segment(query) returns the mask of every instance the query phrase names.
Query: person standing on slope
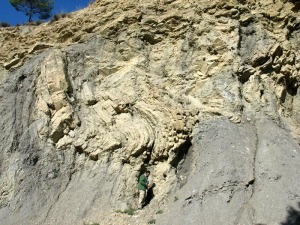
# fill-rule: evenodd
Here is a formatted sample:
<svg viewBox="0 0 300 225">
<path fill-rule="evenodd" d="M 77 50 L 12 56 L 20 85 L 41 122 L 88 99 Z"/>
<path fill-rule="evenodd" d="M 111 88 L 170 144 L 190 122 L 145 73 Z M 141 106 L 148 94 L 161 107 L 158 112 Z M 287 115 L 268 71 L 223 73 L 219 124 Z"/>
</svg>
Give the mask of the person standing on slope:
<svg viewBox="0 0 300 225">
<path fill-rule="evenodd" d="M 142 209 L 145 204 L 146 192 L 148 188 L 148 178 L 150 174 L 150 172 L 148 169 L 146 172 L 139 177 L 138 189 L 139 191 L 139 209 Z"/>
</svg>

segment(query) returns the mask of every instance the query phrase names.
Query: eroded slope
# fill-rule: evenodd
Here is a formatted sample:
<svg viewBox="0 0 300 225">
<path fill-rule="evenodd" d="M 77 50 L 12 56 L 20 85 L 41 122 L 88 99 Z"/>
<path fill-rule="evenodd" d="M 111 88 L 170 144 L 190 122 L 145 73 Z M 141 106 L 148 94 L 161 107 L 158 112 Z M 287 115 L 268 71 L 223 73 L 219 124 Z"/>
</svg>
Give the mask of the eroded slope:
<svg viewBox="0 0 300 225">
<path fill-rule="evenodd" d="M 0 34 L 1 43 L 0 60 L 2 64 L 0 97 L 1 101 L 1 155 L 0 216 L 8 225 L 26 221 L 30 224 L 80 224 L 89 219 L 96 219 L 106 224 L 141 223 L 153 216 L 162 204 L 170 202 L 166 214 L 160 215 L 162 224 L 189 223 L 200 221 L 204 224 L 226 223 L 230 224 L 279 223 L 284 220 L 286 207 L 295 205 L 299 198 L 298 185 L 293 169 L 299 167 L 299 130 L 300 116 L 299 76 L 298 9 L 294 3 L 278 1 L 147 1 L 102 1 L 96 2 L 88 8 L 52 24 L 44 24 L 37 27 L 20 27 L 3 29 Z M 118 220 L 109 211 L 137 206 L 136 186 L 137 176 L 147 167 L 152 170 L 152 179 L 156 183 L 155 196 L 148 207 L 150 214 L 139 220 L 117 214 Z M 192 211 L 180 222 L 176 217 L 191 199 Z M 221 206 L 215 217 L 210 216 L 211 209 Z M 267 208 L 276 216 L 263 216 Z M 181 200 L 173 205 L 174 195 Z M 268 192 L 275 200 L 270 203 Z"/>
</svg>

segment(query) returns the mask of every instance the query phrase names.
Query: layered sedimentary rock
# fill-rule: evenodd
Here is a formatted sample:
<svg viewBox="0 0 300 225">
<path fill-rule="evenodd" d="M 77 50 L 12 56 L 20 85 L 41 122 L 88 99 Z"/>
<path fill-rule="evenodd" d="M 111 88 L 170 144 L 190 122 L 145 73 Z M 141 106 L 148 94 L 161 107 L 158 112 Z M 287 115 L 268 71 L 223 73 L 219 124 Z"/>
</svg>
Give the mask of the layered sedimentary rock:
<svg viewBox="0 0 300 225">
<path fill-rule="evenodd" d="M 6 28 L 1 30 L 0 79 L 1 148 L 0 163 L 0 217 L 4 224 L 81 224 L 86 221 L 98 221 L 102 224 L 145 224 L 155 217 L 157 224 L 284 224 L 287 220 L 296 222 L 297 214 L 290 217 L 288 207 L 296 207 L 299 200 L 299 180 L 296 173 L 300 165 L 300 144 L 299 45 L 299 7 L 297 2 L 267 1 L 182 1 L 178 0 L 150 1 L 111 1 L 99 0 L 84 10 L 72 14 L 56 22 L 33 27 Z M 137 206 L 137 178 L 147 167 L 152 171 L 151 179 L 155 183 L 154 196 L 145 212 L 140 212 L 134 219 L 114 212 Z"/>
</svg>

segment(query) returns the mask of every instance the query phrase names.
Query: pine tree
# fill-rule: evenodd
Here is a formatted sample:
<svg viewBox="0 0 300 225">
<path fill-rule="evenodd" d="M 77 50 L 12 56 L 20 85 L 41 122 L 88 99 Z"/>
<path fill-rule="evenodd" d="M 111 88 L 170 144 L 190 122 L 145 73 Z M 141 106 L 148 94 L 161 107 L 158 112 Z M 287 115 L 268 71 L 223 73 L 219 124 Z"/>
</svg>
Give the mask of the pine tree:
<svg viewBox="0 0 300 225">
<path fill-rule="evenodd" d="M 32 19 L 33 15 L 37 15 L 39 19 L 47 19 L 51 17 L 51 12 L 53 8 L 54 4 L 54 1 L 52 0 L 9 0 L 12 6 L 18 11 L 24 12 L 26 16 L 30 17 L 29 18 L 28 21 L 32 23 Z"/>
</svg>

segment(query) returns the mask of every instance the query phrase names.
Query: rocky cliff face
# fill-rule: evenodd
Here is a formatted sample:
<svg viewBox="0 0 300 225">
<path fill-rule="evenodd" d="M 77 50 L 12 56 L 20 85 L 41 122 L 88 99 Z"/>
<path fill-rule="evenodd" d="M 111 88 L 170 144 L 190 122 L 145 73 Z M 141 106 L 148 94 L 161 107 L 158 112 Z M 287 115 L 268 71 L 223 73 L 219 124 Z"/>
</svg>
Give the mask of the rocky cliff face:
<svg viewBox="0 0 300 225">
<path fill-rule="evenodd" d="M 299 49 L 300 27 L 298 3 L 278 0 L 194 1 L 190 0 L 124 1 L 98 0 L 86 9 L 72 14 L 56 22 L 35 27 L 2 28 L 0 32 L 0 116 L 0 150 L 0 217 L 3 224 L 82 224 L 91 220 L 103 224 L 146 224 L 153 218 L 160 224 L 297 224 L 297 204 L 300 200 L 298 171 L 300 167 L 300 138 Z M 137 206 L 137 177 L 148 167 L 155 185 L 154 197 L 146 208 L 131 218 L 115 211 Z"/>
</svg>

